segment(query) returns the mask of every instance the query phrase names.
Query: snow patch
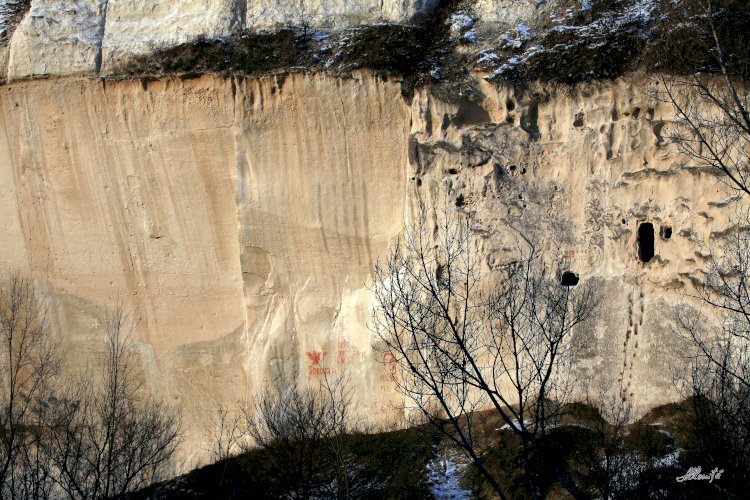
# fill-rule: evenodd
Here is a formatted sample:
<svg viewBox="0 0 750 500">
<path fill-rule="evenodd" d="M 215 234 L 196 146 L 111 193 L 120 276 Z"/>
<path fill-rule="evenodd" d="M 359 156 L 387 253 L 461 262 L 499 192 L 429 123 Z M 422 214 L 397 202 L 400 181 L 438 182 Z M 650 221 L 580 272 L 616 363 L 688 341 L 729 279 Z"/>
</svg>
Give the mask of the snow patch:
<svg viewBox="0 0 750 500">
<path fill-rule="evenodd" d="M 464 489 L 460 483 L 460 473 L 467 465 L 457 461 L 458 454 L 454 452 L 443 457 L 437 456 L 427 464 L 428 478 L 429 489 L 436 500 L 461 500 L 470 498 L 470 492 Z"/>
<path fill-rule="evenodd" d="M 474 30 L 470 30 L 462 35 L 462 40 L 467 43 L 475 43 L 477 39 L 476 34 Z"/>
<path fill-rule="evenodd" d="M 531 40 L 532 36 L 529 28 L 524 24 L 518 24 L 515 28 L 515 37 L 508 34 L 504 34 L 500 37 L 507 47 L 517 49 L 521 48 L 525 42 Z"/>
<path fill-rule="evenodd" d="M 463 13 L 452 14 L 450 21 L 451 21 L 451 30 L 458 33 L 462 33 L 466 31 L 471 30 L 474 26 L 475 20 L 467 14 Z"/>
<path fill-rule="evenodd" d="M 495 63 L 499 61 L 499 56 L 495 53 L 489 50 L 484 50 L 486 51 L 481 52 L 481 56 L 478 58 L 477 63 L 491 66 L 495 64 Z"/>
</svg>

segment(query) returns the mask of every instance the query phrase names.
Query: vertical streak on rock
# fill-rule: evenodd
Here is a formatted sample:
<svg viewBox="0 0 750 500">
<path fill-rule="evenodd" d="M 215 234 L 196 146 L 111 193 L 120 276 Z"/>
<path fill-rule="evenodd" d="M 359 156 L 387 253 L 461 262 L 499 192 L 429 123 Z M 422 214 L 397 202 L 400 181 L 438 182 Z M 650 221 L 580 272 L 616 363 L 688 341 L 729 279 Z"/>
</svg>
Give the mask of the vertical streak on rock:
<svg viewBox="0 0 750 500">
<path fill-rule="evenodd" d="M 106 25 L 107 12 L 107 8 L 109 0 L 103 0 L 101 7 L 101 17 L 99 35 L 98 40 L 97 53 L 95 57 L 95 71 L 97 74 L 100 72 L 102 64 L 102 58 L 103 42 Z"/>
<path fill-rule="evenodd" d="M 232 11 L 230 15 L 229 32 L 245 29 L 246 25 L 247 7 L 248 0 L 235 0 L 232 6 Z"/>
<path fill-rule="evenodd" d="M 243 84 L 232 76 L 233 112 L 233 119 L 235 166 L 237 170 L 235 192 L 238 248 L 239 252 L 237 256 L 239 263 L 238 267 L 241 273 L 240 280 L 242 284 L 242 300 L 243 310 L 242 315 L 243 321 L 241 339 L 241 344 L 249 349 L 249 323 L 248 314 L 249 306 L 244 277 L 244 271 L 242 260 L 243 253 L 245 249 L 243 238 L 242 217 L 241 203 L 244 198 L 243 193 L 244 186 L 243 179 L 245 159 L 239 146 L 240 138 L 243 128 L 241 121 L 245 116 L 247 112 L 245 105 L 245 93 L 247 86 Z M 245 382 L 249 386 L 251 380 L 251 375 L 245 368 Z M 246 394 L 250 391 L 250 387 L 245 387 L 244 390 Z M 246 353 L 240 353 L 241 357 Z"/>
</svg>

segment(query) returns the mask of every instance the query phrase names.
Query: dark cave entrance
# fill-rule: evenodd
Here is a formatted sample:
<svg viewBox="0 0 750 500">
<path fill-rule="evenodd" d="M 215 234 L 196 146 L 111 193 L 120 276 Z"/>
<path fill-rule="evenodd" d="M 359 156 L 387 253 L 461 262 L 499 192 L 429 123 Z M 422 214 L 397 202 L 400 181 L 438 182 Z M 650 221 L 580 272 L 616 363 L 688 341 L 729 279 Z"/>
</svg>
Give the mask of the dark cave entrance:
<svg viewBox="0 0 750 500">
<path fill-rule="evenodd" d="M 567 287 L 571 287 L 577 285 L 579 281 L 578 275 L 570 271 L 566 271 L 562 273 L 561 280 L 561 285 Z"/>
<path fill-rule="evenodd" d="M 639 259 L 644 263 L 648 262 L 653 258 L 655 253 L 654 250 L 654 228 L 653 224 L 647 222 L 641 224 L 638 229 L 638 249 Z"/>
</svg>

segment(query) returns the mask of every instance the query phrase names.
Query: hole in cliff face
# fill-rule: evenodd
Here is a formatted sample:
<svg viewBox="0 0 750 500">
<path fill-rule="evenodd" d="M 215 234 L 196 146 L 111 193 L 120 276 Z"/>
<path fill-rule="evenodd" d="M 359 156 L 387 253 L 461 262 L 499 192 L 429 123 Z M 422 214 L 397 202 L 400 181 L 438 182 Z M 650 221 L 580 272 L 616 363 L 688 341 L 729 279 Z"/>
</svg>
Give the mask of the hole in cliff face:
<svg viewBox="0 0 750 500">
<path fill-rule="evenodd" d="M 538 102 L 533 102 L 529 104 L 528 109 L 521 113 L 520 125 L 522 129 L 528 133 L 532 141 L 538 140 L 541 136 L 538 126 L 539 110 Z"/>
<path fill-rule="evenodd" d="M 579 276 L 571 271 L 564 271 L 561 276 L 561 285 L 567 287 L 571 287 L 577 285 L 579 281 Z"/>
<path fill-rule="evenodd" d="M 514 110 L 515 108 L 515 104 L 513 100 L 509 99 L 507 99 L 506 102 L 506 108 L 509 112 Z"/>
<path fill-rule="evenodd" d="M 448 171 L 449 174 L 452 175 L 456 175 L 458 173 L 457 169 L 453 168 L 450 168 Z"/>
<path fill-rule="evenodd" d="M 456 207 L 460 207 L 459 208 L 464 206 L 465 202 L 463 194 L 460 194 L 456 199 L 456 203 L 455 201 Z"/>
<path fill-rule="evenodd" d="M 650 261 L 654 255 L 654 228 L 652 223 L 642 223 L 638 229 L 638 252 L 640 260 L 645 263 Z"/>
<path fill-rule="evenodd" d="M 491 119 L 488 112 L 480 105 L 464 97 L 460 102 L 456 114 L 452 119 L 453 124 L 460 128 L 470 125 L 482 125 L 491 122 Z"/>
<path fill-rule="evenodd" d="M 584 124 L 584 113 L 581 112 L 576 114 L 574 119 L 573 126 L 577 128 L 582 127 Z"/>
<path fill-rule="evenodd" d="M 448 129 L 451 124 L 451 120 L 446 112 L 443 117 L 443 118 L 441 126 L 441 131 L 444 132 Z"/>
<path fill-rule="evenodd" d="M 635 120 L 637 120 L 640 116 L 641 109 L 639 107 L 635 107 L 633 110 L 632 114 L 632 118 Z"/>
<path fill-rule="evenodd" d="M 656 144 L 657 147 L 661 147 L 664 146 L 665 142 L 662 132 L 664 125 L 663 123 L 658 123 L 653 126 L 652 130 L 657 139 Z"/>
<path fill-rule="evenodd" d="M 662 239 L 667 240 L 671 238 L 672 234 L 672 227 L 667 225 L 661 227 L 660 231 L 660 235 Z"/>
</svg>

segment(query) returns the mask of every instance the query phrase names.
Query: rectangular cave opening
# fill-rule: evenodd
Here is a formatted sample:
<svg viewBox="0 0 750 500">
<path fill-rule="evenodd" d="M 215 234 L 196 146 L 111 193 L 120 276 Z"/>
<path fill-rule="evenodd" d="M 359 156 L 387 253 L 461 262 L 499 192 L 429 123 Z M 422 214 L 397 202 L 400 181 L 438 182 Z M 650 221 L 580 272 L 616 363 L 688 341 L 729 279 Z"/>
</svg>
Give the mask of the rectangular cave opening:
<svg viewBox="0 0 750 500">
<path fill-rule="evenodd" d="M 653 258 L 655 253 L 654 250 L 654 227 L 652 223 L 644 222 L 638 227 L 638 255 L 641 262 L 647 263 Z"/>
</svg>

